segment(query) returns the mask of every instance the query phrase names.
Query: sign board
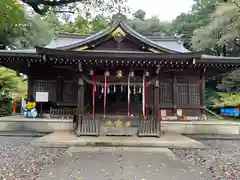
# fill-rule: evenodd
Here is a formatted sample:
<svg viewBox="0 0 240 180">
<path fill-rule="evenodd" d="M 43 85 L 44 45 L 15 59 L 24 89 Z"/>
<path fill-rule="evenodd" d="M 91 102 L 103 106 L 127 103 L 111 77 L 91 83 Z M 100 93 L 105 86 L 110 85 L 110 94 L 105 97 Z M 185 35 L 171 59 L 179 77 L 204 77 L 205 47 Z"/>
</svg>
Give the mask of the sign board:
<svg viewBox="0 0 240 180">
<path fill-rule="evenodd" d="M 49 93 L 47 92 L 36 92 L 36 102 L 48 102 L 49 97 Z"/>
<path fill-rule="evenodd" d="M 161 108 L 160 115 L 163 116 L 167 116 L 166 110 L 162 109 Z"/>
<path fill-rule="evenodd" d="M 229 107 L 225 108 L 222 108 L 220 109 L 221 115 L 227 116 L 231 116 L 238 117 L 240 116 L 240 109 L 237 107 Z"/>
<path fill-rule="evenodd" d="M 182 109 L 177 109 L 177 113 L 176 111 L 177 116 L 182 116 Z"/>
</svg>

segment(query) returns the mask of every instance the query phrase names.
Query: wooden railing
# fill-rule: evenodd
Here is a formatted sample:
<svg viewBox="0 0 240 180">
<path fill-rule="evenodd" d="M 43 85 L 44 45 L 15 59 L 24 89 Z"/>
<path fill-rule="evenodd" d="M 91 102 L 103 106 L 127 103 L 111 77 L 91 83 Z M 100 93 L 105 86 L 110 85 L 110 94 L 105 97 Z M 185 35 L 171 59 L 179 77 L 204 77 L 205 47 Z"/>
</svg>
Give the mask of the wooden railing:
<svg viewBox="0 0 240 180">
<path fill-rule="evenodd" d="M 141 118 L 139 119 L 138 136 L 143 137 L 160 137 L 161 133 L 161 121 L 157 119 L 145 119 Z"/>
<path fill-rule="evenodd" d="M 76 108 L 52 108 L 51 106 L 50 111 L 50 117 L 53 118 L 73 118 L 73 117 L 76 113 Z"/>
</svg>

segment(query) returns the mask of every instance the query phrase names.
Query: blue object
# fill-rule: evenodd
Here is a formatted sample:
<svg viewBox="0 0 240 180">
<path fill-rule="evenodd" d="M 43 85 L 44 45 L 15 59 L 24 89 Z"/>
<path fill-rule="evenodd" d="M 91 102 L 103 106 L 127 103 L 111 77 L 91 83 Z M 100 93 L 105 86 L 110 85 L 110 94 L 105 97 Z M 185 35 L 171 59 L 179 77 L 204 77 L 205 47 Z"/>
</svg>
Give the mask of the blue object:
<svg viewBox="0 0 240 180">
<path fill-rule="evenodd" d="M 36 118 L 37 116 L 37 112 L 36 108 L 32 108 L 30 111 L 31 115 L 32 118 Z"/>
<path fill-rule="evenodd" d="M 36 118 L 38 114 L 36 108 L 25 108 L 24 111 L 24 117 L 29 118 Z"/>
<path fill-rule="evenodd" d="M 230 116 L 239 117 L 240 115 L 240 113 L 239 108 L 234 107 L 231 107 L 227 108 L 221 108 L 220 111 L 222 115 Z"/>
</svg>

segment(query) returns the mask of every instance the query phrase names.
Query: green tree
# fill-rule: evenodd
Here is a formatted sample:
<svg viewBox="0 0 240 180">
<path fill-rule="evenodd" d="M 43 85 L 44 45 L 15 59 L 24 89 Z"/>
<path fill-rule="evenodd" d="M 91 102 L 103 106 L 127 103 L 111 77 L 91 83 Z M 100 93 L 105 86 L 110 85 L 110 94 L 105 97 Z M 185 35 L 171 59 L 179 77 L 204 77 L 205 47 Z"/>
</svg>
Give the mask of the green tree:
<svg viewBox="0 0 240 180">
<path fill-rule="evenodd" d="M 61 25 L 60 30 L 63 32 L 71 33 L 86 34 L 91 34 L 95 32 L 99 31 L 103 29 L 107 26 L 107 20 L 102 16 L 96 16 L 96 17 L 92 19 L 88 19 L 88 18 L 83 16 L 79 14 L 78 14 L 74 21 L 65 22 Z"/>
<path fill-rule="evenodd" d="M 15 71 L 9 69 L 4 67 L 0 67 L 0 82 L 1 90 L 9 90 L 13 92 L 19 93 L 20 94 L 24 94 L 26 91 L 26 84 L 22 77 L 17 75 Z"/>
<path fill-rule="evenodd" d="M 19 4 L 18 0 L 2 0 L 0 3 L 0 25 L 1 23 L 0 30 L 0 49 L 6 49 L 7 47 L 13 49 L 20 49 L 29 48 L 33 47 L 37 45 L 45 45 L 48 41 L 52 39 L 53 35 L 53 28 L 51 24 L 46 19 L 50 16 L 42 17 L 36 14 L 32 14 L 25 10 L 25 6 Z"/>
<path fill-rule="evenodd" d="M 141 34 L 145 36 L 168 36 L 172 35 L 172 33 L 170 29 L 171 24 L 167 22 L 161 22 L 159 18 L 158 17 L 144 18 L 145 14 L 145 12 L 141 10 L 139 10 L 134 13 L 133 14 L 133 19 L 128 19 L 127 21 L 130 26 L 131 27 L 136 31 Z"/>
<path fill-rule="evenodd" d="M 208 25 L 204 26 L 199 29 L 195 31 L 193 38 L 192 37 L 193 47 L 197 50 L 203 50 L 208 49 L 212 50 L 216 49 L 216 45 L 218 47 L 226 47 L 226 54 L 230 56 L 234 56 L 239 55 L 240 41 L 240 12 L 238 6 L 232 3 L 226 3 L 228 4 L 223 3 L 225 4 L 220 4 L 218 5 L 216 10 L 212 15 L 212 20 Z"/>
<path fill-rule="evenodd" d="M 222 78 L 220 83 L 217 86 L 217 87 L 220 91 L 229 92 L 235 92 L 240 93 L 240 69 L 239 69 L 237 70 L 236 70 L 232 72 L 227 74 Z M 240 102 L 239 103 L 240 105 Z"/>
<path fill-rule="evenodd" d="M 146 14 L 146 12 L 142 10 L 137 10 L 134 14 L 133 12 L 133 16 L 138 19 L 142 21 L 144 21 Z"/>
<path fill-rule="evenodd" d="M 194 0 L 194 3 L 192 8 L 190 12 L 186 13 L 183 13 L 176 18 L 176 19 L 172 21 L 171 28 L 171 32 L 176 35 L 180 35 L 185 41 L 185 45 L 187 48 L 192 50 L 195 49 L 195 41 L 191 39 L 193 35 L 195 30 L 199 28 L 208 24 L 211 20 L 211 19 L 210 15 L 215 11 L 217 4 L 219 0 Z"/>
<path fill-rule="evenodd" d="M 17 94 L 20 96 L 25 95 L 27 87 L 26 84 L 21 77 L 17 76 L 15 71 L 2 67 L 0 67 L 0 116 L 7 115 L 11 114 L 12 110 L 11 102 L 12 98 L 12 94 Z"/>
<path fill-rule="evenodd" d="M 1 23 L 0 30 L 0 49 L 4 49 L 7 47 L 6 46 L 10 44 L 12 39 L 13 38 L 17 37 L 17 31 L 19 31 L 23 26 L 23 25 L 25 18 L 25 14 L 21 6 L 18 2 L 17 0 L 1 0 L 0 3 L 0 25 Z"/>
</svg>

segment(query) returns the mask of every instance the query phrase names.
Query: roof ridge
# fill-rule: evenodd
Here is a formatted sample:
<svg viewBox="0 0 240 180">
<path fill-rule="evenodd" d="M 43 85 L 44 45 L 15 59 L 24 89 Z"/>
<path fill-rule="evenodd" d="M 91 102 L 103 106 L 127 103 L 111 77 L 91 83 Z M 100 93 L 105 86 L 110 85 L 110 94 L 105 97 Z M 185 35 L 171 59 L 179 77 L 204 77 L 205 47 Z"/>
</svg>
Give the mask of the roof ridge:
<svg viewBox="0 0 240 180">
<path fill-rule="evenodd" d="M 86 38 L 92 35 L 90 34 L 84 34 L 74 33 L 60 32 L 57 37 L 68 38 Z"/>
<path fill-rule="evenodd" d="M 163 39 L 170 40 L 176 40 L 174 41 L 178 40 L 181 40 L 181 38 L 174 36 L 162 36 L 158 35 L 160 36 L 153 35 L 151 36 L 144 36 L 152 40 L 165 40 Z"/>
</svg>

